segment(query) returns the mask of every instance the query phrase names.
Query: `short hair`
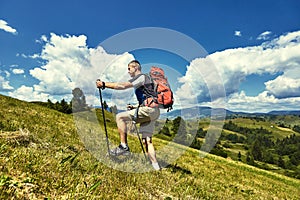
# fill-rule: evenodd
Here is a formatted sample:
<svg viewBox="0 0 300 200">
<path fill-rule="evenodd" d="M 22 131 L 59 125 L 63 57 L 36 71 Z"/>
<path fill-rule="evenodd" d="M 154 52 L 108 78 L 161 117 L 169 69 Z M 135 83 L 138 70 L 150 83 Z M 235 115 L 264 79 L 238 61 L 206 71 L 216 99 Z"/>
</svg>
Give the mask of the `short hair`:
<svg viewBox="0 0 300 200">
<path fill-rule="evenodd" d="M 128 65 L 132 64 L 132 63 L 136 64 L 133 66 L 138 67 L 139 70 L 141 70 L 141 65 L 139 61 L 137 60 L 133 60 L 129 62 Z"/>
</svg>

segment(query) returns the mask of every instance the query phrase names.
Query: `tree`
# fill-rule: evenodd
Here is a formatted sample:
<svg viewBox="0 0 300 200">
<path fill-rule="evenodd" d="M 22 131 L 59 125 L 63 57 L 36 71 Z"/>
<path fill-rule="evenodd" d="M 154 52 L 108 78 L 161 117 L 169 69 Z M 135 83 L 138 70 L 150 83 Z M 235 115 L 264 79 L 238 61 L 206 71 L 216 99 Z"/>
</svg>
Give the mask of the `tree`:
<svg viewBox="0 0 300 200">
<path fill-rule="evenodd" d="M 69 114 L 72 113 L 72 109 L 71 105 L 68 104 L 65 100 L 66 99 L 62 99 L 60 103 L 60 110 L 61 112 Z"/>
<path fill-rule="evenodd" d="M 275 161 L 273 156 L 271 152 L 267 151 L 264 153 L 264 162 L 271 164 L 275 164 Z"/>
<path fill-rule="evenodd" d="M 170 120 L 167 118 L 165 122 L 167 124 Z"/>
<path fill-rule="evenodd" d="M 278 160 L 278 166 L 284 169 L 286 168 L 285 163 L 285 162 L 282 157 L 281 155 Z"/>
<path fill-rule="evenodd" d="M 199 127 L 196 134 L 196 137 L 203 138 L 205 137 L 206 133 L 207 132 L 202 129 L 204 128 Z"/>
<path fill-rule="evenodd" d="M 115 114 L 115 116 L 118 112 L 117 106 L 115 105 L 110 107 L 111 113 Z"/>
<path fill-rule="evenodd" d="M 47 107 L 53 109 L 54 109 L 54 105 L 49 98 L 47 101 Z"/>
<path fill-rule="evenodd" d="M 298 166 L 300 163 L 300 153 L 299 148 L 297 152 L 296 150 L 292 155 L 288 156 L 290 157 L 290 161 L 293 165 Z M 298 149 L 300 146 L 299 144 Z"/>
<path fill-rule="evenodd" d="M 242 161 L 241 158 L 242 156 L 240 150 L 238 153 L 238 161 Z"/>
<path fill-rule="evenodd" d="M 255 165 L 255 163 L 253 157 L 250 152 L 247 152 L 246 156 L 246 160 L 247 164 L 251 165 Z"/>
<path fill-rule="evenodd" d="M 169 129 L 165 124 L 159 132 L 159 134 L 163 134 L 167 136 L 171 137 L 172 135 L 169 130 Z"/>
<path fill-rule="evenodd" d="M 108 108 L 107 102 L 105 101 L 104 100 L 103 105 L 104 110 L 107 110 Z"/>
<path fill-rule="evenodd" d="M 262 161 L 263 157 L 262 148 L 262 146 L 259 140 L 255 140 L 254 145 L 253 143 L 252 152 L 251 150 L 254 159 L 260 161 Z"/>
<path fill-rule="evenodd" d="M 83 92 L 80 88 L 74 88 L 76 89 L 72 90 L 73 97 L 72 100 L 72 104 L 73 112 L 77 112 L 87 110 L 87 106 L 85 96 Z"/>
<path fill-rule="evenodd" d="M 300 133 L 300 126 L 296 125 L 293 127 L 293 130 L 299 133 Z"/>
<path fill-rule="evenodd" d="M 69 103 L 64 100 L 66 99 L 63 99 L 59 102 L 58 100 L 56 103 L 52 103 L 50 99 L 48 99 L 46 104 L 43 104 L 47 107 L 51 109 L 53 109 L 63 113 L 70 114 L 72 113 L 72 104 L 71 102 Z"/>
<path fill-rule="evenodd" d="M 233 143 L 237 143 L 239 138 L 236 134 L 229 133 L 231 134 L 228 134 L 225 138 L 229 140 Z"/>
<path fill-rule="evenodd" d="M 212 154 L 226 158 L 228 157 L 228 156 L 227 152 L 220 146 L 219 145 L 215 146 L 212 150 L 211 148 L 210 154 L 211 152 Z"/>
<path fill-rule="evenodd" d="M 201 141 L 196 137 L 195 137 L 191 145 L 190 146 L 191 148 L 198 149 L 200 150 L 202 145 Z"/>
<path fill-rule="evenodd" d="M 180 144 L 185 144 L 183 145 L 187 144 L 187 138 L 186 123 L 183 118 L 181 118 L 180 116 L 176 118 L 173 121 L 173 126 L 172 130 L 173 132 L 176 136 L 175 135 L 175 139 L 174 141 Z"/>
</svg>

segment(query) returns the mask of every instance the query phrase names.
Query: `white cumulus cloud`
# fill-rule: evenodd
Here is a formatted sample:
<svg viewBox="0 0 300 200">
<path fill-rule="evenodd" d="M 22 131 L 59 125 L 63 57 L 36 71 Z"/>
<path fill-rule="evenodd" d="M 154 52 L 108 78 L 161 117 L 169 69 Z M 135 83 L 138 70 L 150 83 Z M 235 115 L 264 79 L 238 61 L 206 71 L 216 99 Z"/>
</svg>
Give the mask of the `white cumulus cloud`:
<svg viewBox="0 0 300 200">
<path fill-rule="evenodd" d="M 24 70 L 22 69 L 14 69 L 12 70 L 13 74 L 24 74 Z"/>
<path fill-rule="evenodd" d="M 266 31 L 262 33 L 257 37 L 257 40 L 266 40 L 270 38 L 270 35 L 273 33 L 270 31 Z"/>
<path fill-rule="evenodd" d="M 9 84 L 9 80 L 8 82 L 4 77 L 0 76 L 0 91 L 13 90 L 14 88 Z"/>
<path fill-rule="evenodd" d="M 274 74 L 279 73 L 283 74 L 282 77 L 278 77 L 266 83 L 265 93 L 273 96 L 266 96 L 266 98 L 284 98 L 299 97 L 300 63 L 300 31 L 296 31 L 281 36 L 271 41 L 262 44 L 258 46 L 254 46 L 241 48 L 229 49 L 222 51 L 213 53 L 204 58 L 198 58 L 192 61 L 188 67 L 185 76 L 178 80 L 184 85 L 176 91 L 176 95 L 183 100 L 185 96 L 185 89 L 188 85 L 192 85 L 193 90 L 192 94 L 197 96 L 199 103 L 204 103 L 209 101 L 212 94 L 221 92 L 219 82 L 221 77 L 226 92 L 226 96 L 231 96 L 231 103 L 236 96 L 234 94 L 238 93 L 240 84 L 244 81 L 247 76 L 251 75 Z M 269 101 L 264 104 L 270 106 L 268 103 L 274 103 L 274 101 Z M 240 100 L 244 96 L 238 96 Z M 254 88 L 256 83 L 253 83 Z M 213 71 L 216 69 L 217 73 Z M 262 98 L 259 96 L 255 98 Z M 298 101 L 298 99 L 294 100 L 292 101 Z M 228 104 L 232 106 L 234 104 Z"/>
<path fill-rule="evenodd" d="M 266 87 L 266 90 L 270 92 L 270 93 L 278 98 L 295 97 L 300 97 L 300 78 L 296 79 L 284 76 L 278 76 L 276 79 L 272 80 L 269 81 L 265 83 Z M 300 73 L 300 68 L 299 71 Z"/>
<path fill-rule="evenodd" d="M 265 113 L 269 112 L 273 110 L 295 110 L 299 109 L 300 97 L 287 98 L 281 99 L 276 98 L 274 95 L 270 95 L 267 91 L 265 91 L 256 96 L 247 96 L 245 92 L 241 91 L 242 92 L 232 94 L 228 98 L 227 106 L 231 111 L 250 112 L 258 112 Z"/>
<path fill-rule="evenodd" d="M 49 38 L 42 36 L 40 40 L 44 43 L 42 51 L 31 58 L 38 58 L 44 60 L 44 65 L 28 70 L 31 76 L 38 80 L 38 83 L 32 86 L 33 87 L 22 86 L 15 91 L 10 93 L 13 97 L 19 98 L 25 100 L 36 100 L 47 101 L 48 98 L 55 101 L 55 100 L 59 101 L 63 98 L 70 100 L 72 97 L 72 90 L 76 87 L 81 88 L 85 93 L 88 104 L 99 104 L 99 100 L 95 96 L 95 92 L 96 88 L 95 83 L 96 79 L 100 78 L 104 81 L 124 81 L 130 78 L 127 73 L 127 63 L 134 58 L 131 54 L 125 53 L 121 55 L 109 54 L 100 46 L 93 48 L 88 48 L 86 43 L 87 37 L 84 35 L 74 36 L 76 35 L 66 35 L 62 36 L 51 33 Z M 114 92 L 107 90 L 103 93 L 111 98 L 113 95 L 115 99 L 110 99 L 112 103 L 117 102 L 122 98 L 124 102 L 124 92 Z M 13 73 L 17 74 L 24 72 L 19 69 L 13 69 Z"/>
<path fill-rule="evenodd" d="M 8 25 L 8 23 L 6 21 L 2 20 L 0 20 L 0 29 L 5 31 L 6 32 L 13 33 L 11 34 L 17 35 L 18 34 L 17 30 Z"/>
<path fill-rule="evenodd" d="M 23 85 L 17 89 L 13 91 L 8 93 L 9 95 L 15 98 L 27 101 L 44 101 L 48 99 L 53 100 L 53 96 L 52 98 L 49 94 L 43 93 L 41 93 L 37 91 L 34 91 L 33 87 L 30 87 Z"/>
<path fill-rule="evenodd" d="M 234 32 L 234 35 L 240 37 L 242 36 L 241 31 L 238 31 L 238 30 Z"/>
</svg>

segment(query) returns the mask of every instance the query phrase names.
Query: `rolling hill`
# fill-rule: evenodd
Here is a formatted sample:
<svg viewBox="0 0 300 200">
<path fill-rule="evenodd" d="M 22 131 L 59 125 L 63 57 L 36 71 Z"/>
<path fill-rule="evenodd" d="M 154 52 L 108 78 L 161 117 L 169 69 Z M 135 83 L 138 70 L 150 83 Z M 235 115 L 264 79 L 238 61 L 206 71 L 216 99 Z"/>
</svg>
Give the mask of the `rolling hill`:
<svg viewBox="0 0 300 200">
<path fill-rule="evenodd" d="M 0 95 L 1 108 L 0 113 L 0 199 L 297 199 L 300 195 L 300 181 L 295 179 L 260 169 L 235 161 L 207 154 L 204 158 L 198 150 L 193 149 L 176 144 L 169 145 L 168 155 L 176 154 L 182 148 L 185 152 L 175 161 L 169 164 L 162 170 L 158 172 L 151 171 L 144 173 L 136 173 L 123 171 L 118 168 L 114 169 L 95 157 L 93 150 L 83 143 L 84 139 L 77 131 L 81 128 L 85 128 L 90 132 L 97 132 L 102 125 L 100 116 L 95 122 L 89 118 L 89 113 L 83 113 L 76 116 L 80 118 L 82 127 L 76 126 L 76 118 L 71 115 L 61 113 L 36 104 L 26 102 Z M 114 143 L 118 141 L 116 125 L 112 114 L 107 112 L 106 114 L 110 140 Z M 129 143 L 133 152 L 141 152 L 137 137 L 129 135 Z M 156 148 L 161 149 L 171 143 L 154 137 Z M 121 162 L 115 162 L 115 166 L 131 166 L 131 159 Z M 166 158 L 158 152 L 157 157 L 161 163 L 165 162 Z M 95 109 L 97 116 L 101 115 L 100 110 Z"/>
<path fill-rule="evenodd" d="M 211 107 L 203 106 L 197 106 L 193 107 L 180 109 L 174 109 L 167 113 L 163 113 L 162 116 L 164 118 L 170 118 L 170 119 L 174 118 L 178 116 L 182 116 L 183 118 L 188 119 L 192 118 L 196 116 L 199 118 L 203 118 L 210 117 L 213 109 L 214 113 L 213 117 L 217 117 L 219 116 L 223 117 L 240 116 L 244 117 L 263 116 L 272 116 L 277 115 L 281 116 L 288 115 L 296 115 L 300 116 L 300 110 L 276 110 L 265 113 L 258 113 L 260 112 L 255 113 L 237 112 L 231 111 L 227 109 L 219 108 L 212 109 Z"/>
</svg>

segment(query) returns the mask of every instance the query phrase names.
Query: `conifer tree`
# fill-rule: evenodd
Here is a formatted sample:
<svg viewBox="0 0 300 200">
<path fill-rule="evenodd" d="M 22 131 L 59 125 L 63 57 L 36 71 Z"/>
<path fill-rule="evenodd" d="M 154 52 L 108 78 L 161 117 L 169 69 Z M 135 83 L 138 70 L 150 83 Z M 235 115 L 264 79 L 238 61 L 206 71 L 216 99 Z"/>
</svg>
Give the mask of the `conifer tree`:
<svg viewBox="0 0 300 200">
<path fill-rule="evenodd" d="M 72 90 L 73 97 L 72 100 L 72 106 L 73 112 L 77 112 L 87 110 L 87 106 L 85 96 L 83 92 L 80 88 L 76 88 Z"/>
</svg>

